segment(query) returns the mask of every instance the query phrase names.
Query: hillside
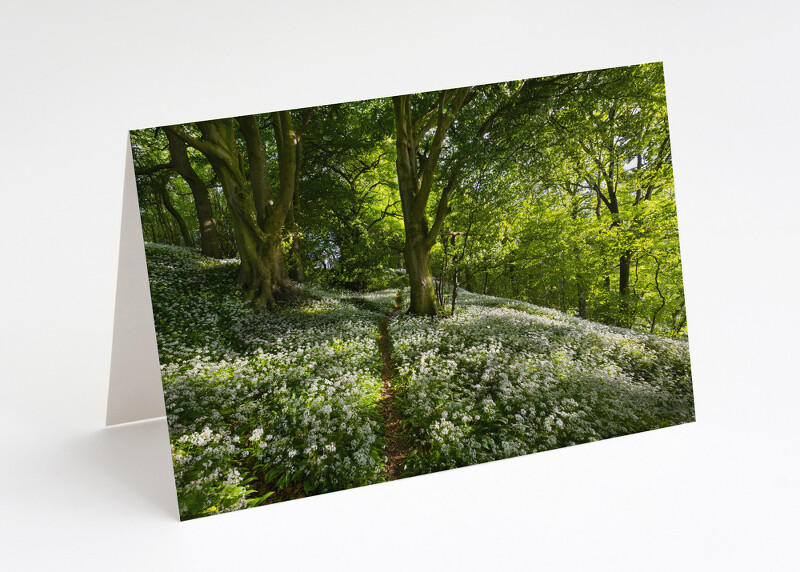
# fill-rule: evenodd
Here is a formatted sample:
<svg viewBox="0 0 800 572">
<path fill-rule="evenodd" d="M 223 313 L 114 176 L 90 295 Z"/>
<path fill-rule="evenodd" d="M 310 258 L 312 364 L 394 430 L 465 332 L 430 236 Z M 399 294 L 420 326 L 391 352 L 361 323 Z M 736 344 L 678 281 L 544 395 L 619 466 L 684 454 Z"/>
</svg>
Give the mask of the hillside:
<svg viewBox="0 0 800 572">
<path fill-rule="evenodd" d="M 393 311 L 397 290 L 369 293 L 335 292 L 304 286 L 308 299 L 302 305 L 254 314 L 233 285 L 238 262 L 210 260 L 187 248 L 148 244 L 146 249 L 181 516 L 189 518 L 251 506 L 525 454 L 693 421 L 694 415 L 688 343 L 601 325 L 522 302 L 463 292 L 454 318 L 422 318 Z M 387 450 L 397 451 L 402 440 L 403 457 L 397 470 L 387 468 Z M 389 408 L 399 417 L 400 432 L 386 429 Z M 387 339 L 379 346 L 379 323 L 388 316 Z"/>
</svg>

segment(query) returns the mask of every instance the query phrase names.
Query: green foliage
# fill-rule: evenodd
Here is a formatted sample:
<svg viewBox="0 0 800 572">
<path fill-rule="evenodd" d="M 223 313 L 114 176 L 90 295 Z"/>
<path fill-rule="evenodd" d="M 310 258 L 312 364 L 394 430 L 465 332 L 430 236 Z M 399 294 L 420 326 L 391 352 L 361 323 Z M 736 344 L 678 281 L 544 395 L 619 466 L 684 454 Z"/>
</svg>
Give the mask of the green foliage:
<svg viewBox="0 0 800 572">
<path fill-rule="evenodd" d="M 483 118 L 481 147 L 467 137 L 464 125 L 454 138 L 469 156 L 462 191 L 453 197 L 444 236 L 470 231 L 465 253 L 459 262 L 445 253 L 442 243 L 433 253 L 434 274 L 445 280 L 455 264 L 460 267 L 460 283 L 469 290 L 524 300 L 594 320 L 684 338 L 686 327 L 663 76 L 658 63 L 545 78 L 482 88 L 480 108 L 470 110 Z M 487 99 L 495 99 L 495 113 L 486 114 Z"/>
<path fill-rule="evenodd" d="M 451 180 L 456 181 L 441 236 L 432 253 L 432 266 L 443 311 L 455 277 L 469 291 L 520 299 L 598 321 L 676 337 L 687 336 L 664 82 L 661 64 L 647 64 L 474 87 L 448 133 L 435 170 L 435 181 L 427 208 L 428 222 L 435 218 L 442 190 Z M 299 190 L 293 205 L 294 222 L 283 229 L 285 262 L 291 267 L 302 262 L 307 282 L 362 292 L 404 287 L 407 279 L 396 270 L 404 268 L 405 232 L 397 180 L 394 114 L 391 99 L 378 99 L 293 111 L 294 121 L 302 132 Z M 184 244 L 178 221 L 166 208 L 167 200 L 189 228 L 189 244 L 198 245 L 197 223 L 192 214 L 192 195 L 185 182 L 170 169 L 152 170 L 170 160 L 163 129 L 131 132 L 145 237 L 153 242 Z M 236 254 L 229 209 L 214 172 L 203 155 L 189 147 L 191 166 L 208 185 L 223 251 L 230 257 Z M 268 114 L 257 116 L 272 181 L 278 178 L 277 149 Z M 435 113 L 438 91 L 412 95 L 411 108 L 422 126 L 427 112 Z M 417 163 L 425 163 L 435 130 L 429 128 L 419 139 Z M 245 173 L 250 170 L 243 136 L 236 134 Z M 197 126 L 185 125 L 185 132 L 199 138 Z"/>
<path fill-rule="evenodd" d="M 403 268 L 402 249 L 403 231 L 394 165 L 394 145 L 389 137 L 392 128 L 390 103 L 385 99 L 332 106 L 318 110 L 304 153 L 304 169 L 303 190 L 298 209 L 298 223 L 303 230 L 306 270 L 310 280 L 333 287 L 342 287 L 360 291 L 371 291 L 400 286 L 397 275 L 392 269 Z"/>
</svg>

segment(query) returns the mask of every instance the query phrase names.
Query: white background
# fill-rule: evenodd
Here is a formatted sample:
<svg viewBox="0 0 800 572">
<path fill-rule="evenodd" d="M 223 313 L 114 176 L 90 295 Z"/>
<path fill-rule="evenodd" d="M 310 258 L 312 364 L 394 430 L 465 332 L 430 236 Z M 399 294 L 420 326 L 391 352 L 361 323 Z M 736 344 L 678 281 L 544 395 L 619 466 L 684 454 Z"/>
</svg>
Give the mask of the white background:
<svg viewBox="0 0 800 572">
<path fill-rule="evenodd" d="M 798 169 L 798 11 L 796 2 L 518 2 L 504 1 L 172 2 L 6 2 L 0 20 L 0 377 L 0 566 L 8 570 L 556 569 L 587 570 L 798 570 L 798 370 Z M 475 467 L 187 522 L 179 524 L 164 421 L 104 429 L 111 341 L 126 132 L 132 128 L 653 61 L 665 61 L 697 414 L 694 424 Z"/>
</svg>

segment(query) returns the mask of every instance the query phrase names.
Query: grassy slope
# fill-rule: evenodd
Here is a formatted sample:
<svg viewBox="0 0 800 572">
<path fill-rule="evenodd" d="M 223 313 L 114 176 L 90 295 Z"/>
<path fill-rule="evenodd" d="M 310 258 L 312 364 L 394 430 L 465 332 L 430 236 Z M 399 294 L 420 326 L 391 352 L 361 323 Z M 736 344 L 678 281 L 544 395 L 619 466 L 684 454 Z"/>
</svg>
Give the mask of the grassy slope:
<svg viewBox="0 0 800 572">
<path fill-rule="evenodd" d="M 306 288 L 312 299 L 302 307 L 255 314 L 241 302 L 232 282 L 237 265 L 208 260 L 187 249 L 148 244 L 147 256 L 181 512 L 184 518 L 241 508 L 261 502 L 256 498 L 272 491 L 281 499 L 368 484 L 382 478 L 382 422 L 378 413 L 381 362 L 377 344 L 377 322 L 393 305 L 394 291 L 359 295 Z M 442 321 L 401 315 L 390 321 L 394 360 L 400 369 L 399 403 L 416 446 L 407 460 L 407 476 L 691 421 L 694 417 L 687 344 L 586 322 L 517 301 L 465 294 L 456 317 Z"/>
</svg>

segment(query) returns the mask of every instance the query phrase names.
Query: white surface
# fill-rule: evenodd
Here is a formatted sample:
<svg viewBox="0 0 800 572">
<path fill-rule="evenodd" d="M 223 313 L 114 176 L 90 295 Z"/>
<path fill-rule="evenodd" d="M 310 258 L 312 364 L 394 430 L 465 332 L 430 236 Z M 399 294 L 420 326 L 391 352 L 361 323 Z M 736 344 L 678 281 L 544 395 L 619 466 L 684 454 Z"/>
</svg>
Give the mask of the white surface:
<svg viewBox="0 0 800 572">
<path fill-rule="evenodd" d="M 165 402 L 160 372 L 158 350 L 146 263 L 132 154 L 128 141 L 125 152 L 125 168 L 119 248 L 119 258 L 114 313 L 114 319 L 106 425 L 115 425 L 166 416 Z"/>
<path fill-rule="evenodd" d="M 551 2 L 537 7 L 528 2 L 275 2 L 148 2 L 6 3 L 0 23 L 0 236 L 2 247 L 0 339 L 0 559 L 7 570 L 495 569 L 646 570 L 792 570 L 800 567 L 796 538 L 799 505 L 797 332 L 798 160 L 797 6 L 795 2 Z M 650 61 L 665 61 L 698 418 L 694 424 L 465 469 L 183 523 L 178 523 L 164 421 L 104 429 L 111 342 L 126 132 L 129 128 Z"/>
</svg>

